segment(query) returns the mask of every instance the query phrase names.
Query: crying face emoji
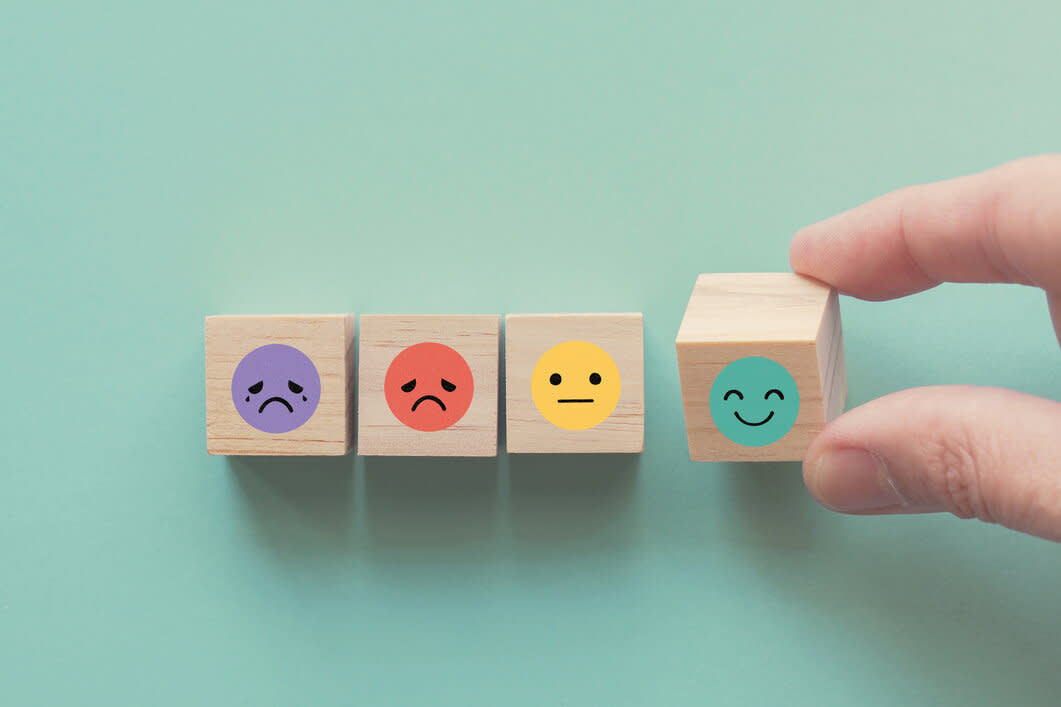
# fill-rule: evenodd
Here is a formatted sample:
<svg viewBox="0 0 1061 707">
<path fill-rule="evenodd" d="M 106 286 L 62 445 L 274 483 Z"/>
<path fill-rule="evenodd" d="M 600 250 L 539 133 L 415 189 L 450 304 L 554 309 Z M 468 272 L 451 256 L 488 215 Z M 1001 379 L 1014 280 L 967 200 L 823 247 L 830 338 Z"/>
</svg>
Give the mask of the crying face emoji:
<svg viewBox="0 0 1061 707">
<path fill-rule="evenodd" d="M 231 391 L 233 403 L 242 418 L 255 429 L 272 434 L 289 432 L 305 424 L 316 411 L 321 395 L 321 381 L 315 365 L 305 354 L 293 347 L 281 344 L 269 344 L 252 350 L 240 361 L 233 375 Z"/>
</svg>

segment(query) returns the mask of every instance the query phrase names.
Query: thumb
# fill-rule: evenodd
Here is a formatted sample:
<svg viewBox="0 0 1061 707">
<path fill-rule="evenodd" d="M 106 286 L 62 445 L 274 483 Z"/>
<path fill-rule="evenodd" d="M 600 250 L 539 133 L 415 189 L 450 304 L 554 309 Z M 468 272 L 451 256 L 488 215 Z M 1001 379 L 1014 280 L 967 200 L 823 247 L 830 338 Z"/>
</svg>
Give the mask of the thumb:
<svg viewBox="0 0 1061 707">
<path fill-rule="evenodd" d="M 1061 403 L 1005 389 L 958 386 L 943 386 L 906 390 L 877 399 L 852 410 L 830 423 L 811 445 L 804 461 L 804 477 L 809 491 L 827 508 L 848 513 L 875 514 L 948 511 L 962 518 L 976 518 L 1061 542 Z"/>
</svg>

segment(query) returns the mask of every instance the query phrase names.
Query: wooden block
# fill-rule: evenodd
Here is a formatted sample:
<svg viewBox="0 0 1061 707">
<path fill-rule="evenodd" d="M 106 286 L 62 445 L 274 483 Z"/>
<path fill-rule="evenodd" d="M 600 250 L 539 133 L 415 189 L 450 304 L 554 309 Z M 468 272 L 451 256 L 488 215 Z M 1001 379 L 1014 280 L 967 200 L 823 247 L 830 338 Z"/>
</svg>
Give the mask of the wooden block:
<svg viewBox="0 0 1061 707">
<path fill-rule="evenodd" d="M 360 319 L 358 455 L 490 457 L 497 454 L 500 315 L 362 315 Z"/>
<path fill-rule="evenodd" d="M 328 315 L 210 316 L 205 320 L 207 449 L 209 454 L 236 455 L 345 455 L 353 442 L 353 346 L 355 323 L 353 314 Z"/>
<path fill-rule="evenodd" d="M 507 451 L 511 453 L 641 453 L 644 445 L 644 398 L 643 317 L 641 313 L 618 314 L 516 314 L 506 316 L 506 371 Z"/>
<path fill-rule="evenodd" d="M 814 280 L 790 273 L 752 273 L 748 274 L 705 274 L 698 277 L 677 336 L 676 346 L 690 456 L 693 461 L 799 461 L 824 424 L 841 413 L 847 396 L 839 305 L 836 290 Z"/>
</svg>

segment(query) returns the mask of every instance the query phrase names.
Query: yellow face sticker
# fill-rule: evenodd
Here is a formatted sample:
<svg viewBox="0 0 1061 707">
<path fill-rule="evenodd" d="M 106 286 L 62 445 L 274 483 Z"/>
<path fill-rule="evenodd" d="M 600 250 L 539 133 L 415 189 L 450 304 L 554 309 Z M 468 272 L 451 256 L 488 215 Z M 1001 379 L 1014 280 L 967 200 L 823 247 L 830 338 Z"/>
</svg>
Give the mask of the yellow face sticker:
<svg viewBox="0 0 1061 707">
<path fill-rule="evenodd" d="M 541 356 L 534 368 L 531 379 L 531 392 L 534 403 L 545 419 L 558 427 L 569 430 L 582 430 L 592 428 L 607 419 L 614 410 L 620 397 L 621 383 L 618 368 L 609 354 L 600 347 L 584 341 L 567 341 L 552 347 Z"/>
</svg>

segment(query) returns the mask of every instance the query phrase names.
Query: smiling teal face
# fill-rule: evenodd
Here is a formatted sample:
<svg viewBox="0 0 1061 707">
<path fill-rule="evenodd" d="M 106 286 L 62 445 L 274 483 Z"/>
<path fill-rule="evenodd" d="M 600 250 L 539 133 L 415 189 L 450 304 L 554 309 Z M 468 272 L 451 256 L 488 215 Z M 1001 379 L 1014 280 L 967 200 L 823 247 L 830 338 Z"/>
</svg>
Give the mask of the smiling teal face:
<svg viewBox="0 0 1061 707">
<path fill-rule="evenodd" d="M 729 363 L 716 377 L 709 395 L 709 406 L 715 425 L 731 441 L 744 446 L 759 447 L 778 441 L 790 431 L 796 420 L 799 408 L 799 395 L 795 380 L 783 366 L 766 357 L 750 356 Z"/>
</svg>

